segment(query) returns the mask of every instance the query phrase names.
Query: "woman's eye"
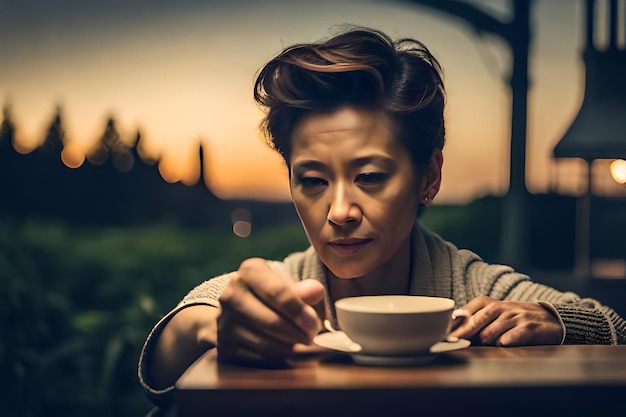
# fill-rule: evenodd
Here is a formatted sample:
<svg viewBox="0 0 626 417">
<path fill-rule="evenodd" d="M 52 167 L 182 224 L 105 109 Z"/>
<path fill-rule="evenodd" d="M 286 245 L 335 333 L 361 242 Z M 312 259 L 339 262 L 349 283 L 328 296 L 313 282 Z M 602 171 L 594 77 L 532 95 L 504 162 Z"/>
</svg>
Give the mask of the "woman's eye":
<svg viewBox="0 0 626 417">
<path fill-rule="evenodd" d="M 371 172 L 369 173 L 363 173 L 358 175 L 356 179 L 356 183 L 357 182 L 364 185 L 377 185 L 385 181 L 389 178 L 389 174 L 380 172 Z"/>
<path fill-rule="evenodd" d="M 313 188 L 321 186 L 327 185 L 327 181 L 321 178 L 315 177 L 303 177 L 299 179 L 299 181 L 303 188 Z"/>
</svg>

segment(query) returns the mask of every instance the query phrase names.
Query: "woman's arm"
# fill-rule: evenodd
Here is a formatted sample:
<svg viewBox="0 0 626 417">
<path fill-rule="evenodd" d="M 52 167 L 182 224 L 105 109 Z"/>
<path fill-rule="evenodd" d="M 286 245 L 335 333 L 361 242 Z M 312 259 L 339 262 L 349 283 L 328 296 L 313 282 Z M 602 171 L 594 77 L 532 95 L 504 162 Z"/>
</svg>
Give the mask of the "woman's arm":
<svg viewBox="0 0 626 417">
<path fill-rule="evenodd" d="M 175 382 L 190 365 L 205 352 L 217 345 L 217 318 L 219 314 L 219 308 L 208 305 L 197 304 L 183 309 L 174 315 L 163 329 L 157 341 L 149 366 L 149 371 L 153 388 L 162 389 L 172 386 Z"/>
<path fill-rule="evenodd" d="M 626 321 L 612 309 L 593 299 L 583 298 L 573 292 L 563 292 L 548 286 L 530 281 L 528 276 L 516 272 L 508 266 L 487 264 L 477 256 L 468 252 L 464 252 L 466 286 L 470 300 L 474 297 L 487 296 L 494 300 L 486 302 L 475 299 L 471 301 L 474 314 L 488 306 L 488 310 L 481 312 L 480 320 L 473 319 L 474 326 L 465 326 L 465 333 L 477 334 L 483 328 L 498 318 L 506 318 L 497 312 L 507 311 L 509 317 L 515 316 L 526 328 L 515 337 L 519 344 L 545 343 L 545 334 L 541 334 L 546 325 L 553 327 L 555 323 L 549 315 L 543 320 L 538 320 L 537 301 L 548 311 L 555 315 L 564 331 L 562 343 L 567 344 L 626 344 Z M 515 314 L 514 309 L 521 306 L 520 302 L 526 302 L 527 310 L 534 310 L 534 324 L 526 321 L 523 314 Z M 517 327 L 510 320 L 505 326 Z M 497 340 L 497 337 L 492 334 L 487 339 Z M 536 332 L 534 336 L 528 334 Z M 500 336 L 504 333 L 501 329 Z M 492 321 L 487 318 L 493 317 Z"/>
<path fill-rule="evenodd" d="M 167 314 L 155 325 L 145 341 L 139 360 L 138 377 L 141 384 L 150 400 L 158 405 L 165 405 L 169 403 L 174 382 L 183 371 L 205 351 L 215 345 L 216 339 L 216 323 L 219 312 L 219 297 L 224 289 L 228 286 L 232 273 L 228 273 L 205 281 L 189 292 L 179 304 Z"/>
</svg>

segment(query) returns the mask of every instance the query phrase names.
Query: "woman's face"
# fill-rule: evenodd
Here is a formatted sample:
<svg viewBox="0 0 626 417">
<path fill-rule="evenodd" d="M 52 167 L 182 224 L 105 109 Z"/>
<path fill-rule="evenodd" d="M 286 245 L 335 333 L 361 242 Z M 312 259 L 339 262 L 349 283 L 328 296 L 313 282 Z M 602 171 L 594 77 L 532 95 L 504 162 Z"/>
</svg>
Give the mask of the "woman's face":
<svg viewBox="0 0 626 417">
<path fill-rule="evenodd" d="M 408 237 L 415 222 L 418 205 L 422 197 L 421 179 L 417 178 L 407 150 L 393 135 L 388 119 L 384 114 L 348 108 L 344 108 L 330 113 L 316 113 L 306 117 L 296 125 L 292 135 L 290 186 L 292 198 L 308 238 L 322 261 L 339 278 L 355 278 L 371 273 L 391 259 Z"/>
</svg>

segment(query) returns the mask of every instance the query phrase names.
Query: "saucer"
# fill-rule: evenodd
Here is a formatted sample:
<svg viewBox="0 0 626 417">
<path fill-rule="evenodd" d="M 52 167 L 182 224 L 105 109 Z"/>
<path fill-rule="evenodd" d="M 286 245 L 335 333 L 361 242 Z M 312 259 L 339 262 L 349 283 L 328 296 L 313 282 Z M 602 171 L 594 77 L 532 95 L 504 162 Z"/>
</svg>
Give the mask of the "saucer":
<svg viewBox="0 0 626 417">
<path fill-rule="evenodd" d="M 363 351 L 360 345 L 354 342 L 344 333 L 340 331 L 336 331 L 319 334 L 313 339 L 314 343 L 320 346 L 334 351 L 346 353 L 351 356 L 355 363 L 365 365 L 396 366 L 421 365 L 429 363 L 440 353 L 450 352 L 466 348 L 471 344 L 469 340 L 461 339 L 449 342 L 445 341 L 434 344 L 426 354 L 411 355 L 389 356 L 369 354 Z"/>
</svg>

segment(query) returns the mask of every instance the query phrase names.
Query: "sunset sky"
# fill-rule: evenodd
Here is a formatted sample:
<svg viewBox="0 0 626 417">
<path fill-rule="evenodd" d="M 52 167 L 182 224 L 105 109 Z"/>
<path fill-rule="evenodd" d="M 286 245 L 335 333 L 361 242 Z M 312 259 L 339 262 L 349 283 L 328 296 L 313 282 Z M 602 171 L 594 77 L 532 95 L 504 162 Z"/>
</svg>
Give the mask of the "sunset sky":
<svg viewBox="0 0 626 417">
<path fill-rule="evenodd" d="M 447 127 L 443 186 L 437 201 L 459 203 L 487 194 L 505 192 L 508 179 L 508 146 L 510 134 L 509 52 L 499 39 L 490 36 L 478 37 L 467 25 L 426 8 L 393 1 L 359 0 L 275 0 L 89 1 L 0 0 L 0 100 L 11 108 L 21 149 L 36 147 L 58 104 L 62 108 L 68 148 L 84 152 L 103 132 L 107 117 L 113 116 L 123 137 L 130 138 L 139 130 L 154 155 L 162 155 L 161 172 L 166 179 L 192 181 L 198 142 L 205 144 L 209 184 L 220 198 L 288 199 L 287 174 L 280 158 L 265 146 L 257 128 L 262 114 L 251 99 L 255 72 L 285 45 L 321 39 L 333 33 L 333 26 L 345 23 L 375 27 L 395 36 L 411 36 L 423 41 L 443 64 L 448 94 Z M 532 192 L 546 192 L 557 171 L 564 192 L 575 192 L 580 185 L 577 161 L 563 162 L 555 169 L 550 153 L 576 114 L 582 98 L 583 68 L 580 57 L 582 17 L 582 1 L 562 0 L 535 0 L 534 5 L 534 41 L 531 60 L 532 91 L 529 97 L 527 183 Z M 471 1 L 500 17 L 508 16 L 507 1 Z"/>
</svg>

